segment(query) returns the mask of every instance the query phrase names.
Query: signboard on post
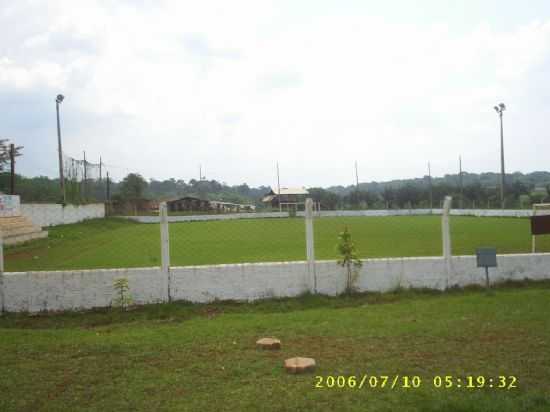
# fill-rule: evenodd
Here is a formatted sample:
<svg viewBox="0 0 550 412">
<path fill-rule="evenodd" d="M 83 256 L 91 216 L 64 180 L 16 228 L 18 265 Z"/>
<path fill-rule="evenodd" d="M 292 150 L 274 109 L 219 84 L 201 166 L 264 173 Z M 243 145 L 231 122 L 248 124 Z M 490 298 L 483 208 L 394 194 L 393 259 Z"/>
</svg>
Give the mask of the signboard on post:
<svg viewBox="0 0 550 412">
<path fill-rule="evenodd" d="M 547 214 L 550 210 L 550 203 L 539 203 L 537 204 L 533 204 L 533 210 L 532 215 L 530 219 L 531 224 L 532 240 L 532 253 L 536 252 L 536 235 L 550 234 L 550 215 Z M 540 216 L 538 212 L 543 212 Z"/>
<path fill-rule="evenodd" d="M 531 229 L 532 235 L 537 235 L 550 234 L 550 215 L 540 215 L 538 216 L 531 216 Z"/>
<path fill-rule="evenodd" d="M 0 194 L 0 217 L 5 217 L 20 216 L 20 197 L 17 195 L 10 195 Z"/>
<path fill-rule="evenodd" d="M 476 253 L 477 267 L 484 267 L 486 276 L 486 288 L 488 289 L 490 284 L 489 281 L 489 267 L 497 267 L 496 248 L 492 247 L 484 247 L 476 249 Z"/>
</svg>

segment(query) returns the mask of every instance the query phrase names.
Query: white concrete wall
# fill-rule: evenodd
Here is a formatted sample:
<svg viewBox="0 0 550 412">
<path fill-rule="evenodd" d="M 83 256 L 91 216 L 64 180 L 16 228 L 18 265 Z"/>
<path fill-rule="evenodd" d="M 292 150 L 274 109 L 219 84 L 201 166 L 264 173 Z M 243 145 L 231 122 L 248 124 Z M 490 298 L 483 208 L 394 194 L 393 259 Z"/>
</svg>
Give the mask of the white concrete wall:
<svg viewBox="0 0 550 412">
<path fill-rule="evenodd" d="M 442 209 L 401 209 L 379 210 L 360 210 L 354 211 L 350 210 L 342 211 L 323 211 L 314 214 L 318 217 L 345 217 L 362 216 L 366 217 L 385 216 L 397 216 L 420 215 L 442 215 Z M 532 210 L 523 209 L 519 210 L 485 209 L 450 209 L 450 215 L 472 216 L 485 217 L 527 217 L 532 215 Z M 304 216 L 304 212 L 298 212 L 298 216 Z"/>
<path fill-rule="evenodd" d="M 328 211 L 314 212 L 314 217 L 375 217 L 398 216 L 437 215 L 442 215 L 442 209 L 392 209 L 388 210 L 350 210 Z M 205 221 L 214 220 L 248 219 L 275 218 L 282 218 L 290 216 L 288 212 L 268 212 L 264 213 L 243 213 L 211 215 L 168 216 L 169 222 Z M 532 210 L 512 210 L 490 209 L 451 209 L 450 214 L 453 215 L 485 217 L 528 217 L 532 215 Z M 159 216 L 125 216 L 124 218 L 137 221 L 141 223 L 159 223 Z M 304 217 L 304 212 L 297 212 L 297 216 Z"/>
<path fill-rule="evenodd" d="M 88 204 L 82 205 L 67 205 L 63 207 L 61 204 L 50 204 L 28 203 L 20 205 L 21 214 L 30 219 L 35 225 L 43 227 L 64 224 L 77 223 L 89 219 L 105 217 L 105 207 L 103 203 Z"/>
<path fill-rule="evenodd" d="M 137 268 L 129 269 L 35 272 L 5 273 L 3 281 L 4 289 L 4 311 L 24 311 L 32 312 L 45 311 L 55 311 L 73 309 L 85 309 L 110 306 L 114 297 L 113 281 L 117 278 L 127 278 L 133 298 L 136 304 L 155 303 L 167 300 L 167 277 L 161 276 L 159 268 Z"/>
<path fill-rule="evenodd" d="M 115 278 L 124 277 L 128 279 L 131 293 L 136 303 L 141 304 L 166 301 L 169 281 L 172 300 L 185 300 L 195 302 L 208 302 L 216 300 L 242 300 L 246 301 L 274 297 L 293 297 L 312 290 L 312 279 L 308 270 L 307 262 L 287 262 L 283 263 L 240 264 L 185 267 L 171 267 L 169 277 L 158 268 L 10 273 L 4 274 L 3 284 L 4 310 L 16 312 L 21 311 L 35 312 L 46 310 L 84 309 L 110 306 L 113 298 L 113 282 Z M 399 287 L 444 289 L 446 285 L 445 263 L 442 257 L 365 259 L 357 281 L 358 291 L 389 291 Z M 550 253 L 530 254 L 498 255 L 498 268 L 490 269 L 491 282 L 531 279 L 535 280 L 550 279 Z M 344 270 L 333 261 L 318 261 L 315 265 L 318 293 L 335 295 L 344 291 L 346 278 Z M 452 258 L 449 286 L 465 286 L 475 284 L 484 285 L 484 270 L 476 267 L 475 256 L 458 256 Z"/>
<path fill-rule="evenodd" d="M 266 212 L 262 213 L 237 213 L 225 214 L 203 215 L 168 216 L 168 222 L 181 222 L 200 221 L 223 220 L 248 219 L 275 218 L 280 218 L 289 217 L 288 212 Z M 136 221 L 142 223 L 159 223 L 160 219 L 159 216 L 123 216 L 122 218 Z"/>
</svg>

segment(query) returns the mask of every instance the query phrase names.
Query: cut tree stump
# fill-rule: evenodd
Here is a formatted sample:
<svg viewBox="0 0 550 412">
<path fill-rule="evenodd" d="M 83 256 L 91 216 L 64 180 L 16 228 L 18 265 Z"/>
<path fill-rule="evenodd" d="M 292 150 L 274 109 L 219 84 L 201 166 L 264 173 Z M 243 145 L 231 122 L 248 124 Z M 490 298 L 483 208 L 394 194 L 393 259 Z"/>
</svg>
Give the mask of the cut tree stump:
<svg viewBox="0 0 550 412">
<path fill-rule="evenodd" d="M 281 342 L 279 339 L 273 338 L 260 338 L 256 343 L 257 347 L 261 349 L 275 350 L 279 350 L 281 347 Z"/>
<path fill-rule="evenodd" d="M 297 374 L 312 371 L 315 369 L 316 363 L 314 359 L 312 358 L 298 357 L 286 359 L 284 363 L 284 366 L 288 373 Z"/>
</svg>

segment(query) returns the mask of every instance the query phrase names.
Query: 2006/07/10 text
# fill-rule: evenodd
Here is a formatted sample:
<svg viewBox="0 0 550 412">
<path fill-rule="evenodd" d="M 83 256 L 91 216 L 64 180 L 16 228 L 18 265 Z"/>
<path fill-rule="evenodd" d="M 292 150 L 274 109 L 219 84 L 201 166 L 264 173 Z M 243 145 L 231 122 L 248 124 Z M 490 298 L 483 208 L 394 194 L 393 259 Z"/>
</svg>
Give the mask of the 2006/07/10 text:
<svg viewBox="0 0 550 412">
<path fill-rule="evenodd" d="M 496 376 L 471 375 L 467 376 L 437 375 L 430 378 L 423 378 L 417 375 L 364 375 L 334 376 L 330 375 L 324 376 L 319 375 L 315 377 L 315 383 L 314 387 L 317 389 L 361 389 L 365 388 L 376 389 L 415 389 L 427 384 L 431 384 L 434 388 L 441 389 L 499 389 L 510 390 L 518 387 L 518 379 L 514 376 L 506 376 L 502 375 Z"/>
</svg>

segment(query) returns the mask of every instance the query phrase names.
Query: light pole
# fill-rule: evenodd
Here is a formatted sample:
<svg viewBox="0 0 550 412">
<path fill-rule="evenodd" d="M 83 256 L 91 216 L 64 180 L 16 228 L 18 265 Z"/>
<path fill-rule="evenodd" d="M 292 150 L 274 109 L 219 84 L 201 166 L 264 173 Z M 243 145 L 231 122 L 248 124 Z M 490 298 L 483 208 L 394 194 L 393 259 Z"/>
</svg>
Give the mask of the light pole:
<svg viewBox="0 0 550 412">
<path fill-rule="evenodd" d="M 63 164 L 63 159 L 61 138 L 60 123 L 59 110 L 59 106 L 64 99 L 63 95 L 59 94 L 56 98 L 56 103 L 57 125 L 58 145 L 59 163 L 59 167 L 60 185 L 62 194 L 63 204 L 64 206 L 66 203 L 66 198 L 64 181 Z"/>
<path fill-rule="evenodd" d="M 506 109 L 504 103 L 499 103 L 499 105 L 493 107 L 498 114 L 500 119 L 500 134 L 501 144 L 500 148 L 501 162 L 501 176 L 500 189 L 501 209 L 504 209 L 505 199 L 504 201 L 505 181 L 505 176 L 504 153 L 503 129 L 503 113 Z"/>
</svg>

